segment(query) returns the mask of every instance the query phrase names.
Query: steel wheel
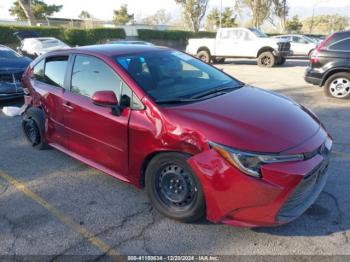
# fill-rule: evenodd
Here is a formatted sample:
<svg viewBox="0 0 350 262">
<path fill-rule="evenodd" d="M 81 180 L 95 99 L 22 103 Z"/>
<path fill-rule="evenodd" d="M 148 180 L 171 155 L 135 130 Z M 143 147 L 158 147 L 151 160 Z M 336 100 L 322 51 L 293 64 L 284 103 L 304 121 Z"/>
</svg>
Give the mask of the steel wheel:
<svg viewBox="0 0 350 262">
<path fill-rule="evenodd" d="M 332 96 L 338 98 L 344 98 L 350 95 L 350 83 L 349 79 L 343 78 L 336 78 L 330 83 L 329 87 L 329 91 Z"/>
<path fill-rule="evenodd" d="M 157 180 L 156 191 L 161 201 L 169 208 L 180 210 L 183 210 L 191 207 L 196 197 L 198 190 L 195 186 L 194 182 L 191 176 L 184 169 L 179 166 L 175 164 L 170 164 L 172 165 L 167 165 L 161 168 L 157 175 Z"/>
<path fill-rule="evenodd" d="M 276 62 L 277 62 L 276 59 L 277 59 L 273 54 L 272 52 L 266 51 L 268 52 L 264 52 L 259 55 L 257 60 L 258 66 L 262 67 L 266 67 L 269 68 L 275 66 Z"/>
</svg>

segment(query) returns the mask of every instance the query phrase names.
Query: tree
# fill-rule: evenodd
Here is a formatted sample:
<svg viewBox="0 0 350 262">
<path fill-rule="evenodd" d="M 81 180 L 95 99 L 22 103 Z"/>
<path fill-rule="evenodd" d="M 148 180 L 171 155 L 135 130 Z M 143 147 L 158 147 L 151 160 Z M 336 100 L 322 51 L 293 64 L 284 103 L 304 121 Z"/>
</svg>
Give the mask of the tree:
<svg viewBox="0 0 350 262">
<path fill-rule="evenodd" d="M 175 0 L 176 3 L 182 6 L 183 10 L 183 13 L 185 20 L 193 31 L 198 32 L 200 28 L 201 22 L 206 12 L 209 0 Z"/>
<path fill-rule="evenodd" d="M 89 19 L 93 18 L 91 14 L 87 11 L 83 10 L 83 12 L 82 10 L 78 17 L 81 19 Z"/>
<path fill-rule="evenodd" d="M 287 0 L 273 0 L 273 12 L 272 10 L 273 15 L 274 15 L 280 19 L 280 22 L 282 30 L 283 31 L 285 30 L 286 26 L 287 19 L 289 11 L 289 7 L 287 3 Z"/>
<path fill-rule="evenodd" d="M 56 12 L 59 12 L 63 6 L 61 5 L 54 5 L 56 4 L 50 5 L 46 4 L 44 1 L 38 0 L 18 0 L 13 3 L 13 4 L 9 11 L 12 16 L 16 16 L 18 20 L 28 20 L 28 21 L 30 25 L 34 25 L 36 24 L 36 20 L 42 20 Z"/>
<path fill-rule="evenodd" d="M 311 17 L 305 19 L 302 23 L 303 24 L 302 31 L 305 33 L 310 33 L 310 28 L 314 28 L 313 29 L 311 33 L 321 34 L 325 34 L 327 35 L 333 32 L 345 30 L 349 25 L 349 17 L 338 15 L 321 15 L 317 16 Z"/>
<path fill-rule="evenodd" d="M 128 13 L 127 4 L 124 4 L 123 6 L 122 4 L 119 10 L 114 10 L 113 23 L 116 25 L 124 25 L 128 23 L 129 22 L 134 20 L 134 14 L 130 14 Z"/>
<path fill-rule="evenodd" d="M 271 13 L 271 8 L 273 4 L 273 0 L 237 0 L 237 6 L 239 9 L 244 8 L 248 8 L 251 13 L 252 18 L 251 19 L 250 24 L 254 27 L 259 28 L 270 15 Z"/>
<path fill-rule="evenodd" d="M 292 19 L 287 21 L 286 23 L 286 27 L 285 28 L 287 32 L 292 33 L 299 33 L 301 30 L 303 26 L 303 25 L 299 19 L 298 15 L 294 15 Z"/>
<path fill-rule="evenodd" d="M 234 11 L 232 8 L 226 7 L 222 13 L 221 18 L 221 26 L 224 27 L 233 27 L 237 26 L 236 22 L 236 16 L 233 15 Z M 217 8 L 213 8 L 207 17 L 206 29 L 210 31 L 214 30 L 220 26 L 220 12 Z"/>
<path fill-rule="evenodd" d="M 155 25 L 163 25 L 168 24 L 171 19 L 171 14 L 166 12 L 166 10 L 164 9 L 160 9 L 153 15 L 149 16 L 144 19 L 143 18 L 143 22 L 146 24 Z"/>
</svg>

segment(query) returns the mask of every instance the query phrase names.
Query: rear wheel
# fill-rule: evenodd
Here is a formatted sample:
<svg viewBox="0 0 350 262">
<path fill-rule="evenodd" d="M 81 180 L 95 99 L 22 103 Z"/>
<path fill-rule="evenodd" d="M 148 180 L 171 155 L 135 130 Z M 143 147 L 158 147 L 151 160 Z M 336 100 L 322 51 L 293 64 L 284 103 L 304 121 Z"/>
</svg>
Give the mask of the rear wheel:
<svg viewBox="0 0 350 262">
<path fill-rule="evenodd" d="M 146 171 L 146 191 L 153 206 L 161 213 L 171 218 L 184 222 L 192 222 L 197 220 L 203 216 L 205 212 L 205 205 L 204 196 L 201 185 L 198 179 L 187 162 L 187 156 L 179 153 L 163 153 L 154 157 L 149 164 Z"/>
<path fill-rule="evenodd" d="M 326 95 L 332 97 L 340 99 L 345 99 L 350 97 L 350 73 L 342 72 L 341 73 L 337 73 L 329 77 L 326 82 L 324 87 L 324 91 Z"/>
<path fill-rule="evenodd" d="M 209 51 L 205 50 L 201 50 L 203 51 L 199 51 L 197 54 L 197 57 L 201 60 L 206 63 L 210 63 L 211 61 L 211 57 Z"/>
<path fill-rule="evenodd" d="M 277 58 L 276 60 L 276 58 L 273 54 L 272 52 L 263 52 L 258 56 L 257 61 L 258 66 L 263 67 L 267 67 L 271 68 L 271 67 L 275 66 Z"/>
<path fill-rule="evenodd" d="M 225 62 L 225 58 L 223 57 L 215 57 L 214 59 L 213 57 L 213 62 L 219 64 L 221 64 Z"/>
<path fill-rule="evenodd" d="M 46 149 L 50 147 L 45 143 L 44 139 L 45 121 L 44 113 L 41 109 L 37 108 L 30 108 L 24 113 L 22 121 L 22 127 L 25 135 L 29 143 L 34 147 L 40 150 Z"/>
</svg>

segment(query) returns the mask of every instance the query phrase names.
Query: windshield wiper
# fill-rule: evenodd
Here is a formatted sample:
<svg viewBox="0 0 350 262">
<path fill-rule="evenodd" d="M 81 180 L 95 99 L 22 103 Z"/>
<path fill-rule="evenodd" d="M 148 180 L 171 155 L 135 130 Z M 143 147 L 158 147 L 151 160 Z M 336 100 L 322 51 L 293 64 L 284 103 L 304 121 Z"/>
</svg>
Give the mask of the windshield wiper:
<svg viewBox="0 0 350 262">
<path fill-rule="evenodd" d="M 229 92 L 242 86 L 229 87 L 225 86 L 227 87 L 221 87 L 208 90 L 198 93 L 190 97 L 190 99 L 196 99 L 205 97 L 216 94 L 221 94 Z"/>
<path fill-rule="evenodd" d="M 201 100 L 201 99 L 184 98 L 176 98 L 174 99 L 165 99 L 153 100 L 158 104 L 169 104 L 184 103 L 188 103 L 195 102 Z"/>
</svg>

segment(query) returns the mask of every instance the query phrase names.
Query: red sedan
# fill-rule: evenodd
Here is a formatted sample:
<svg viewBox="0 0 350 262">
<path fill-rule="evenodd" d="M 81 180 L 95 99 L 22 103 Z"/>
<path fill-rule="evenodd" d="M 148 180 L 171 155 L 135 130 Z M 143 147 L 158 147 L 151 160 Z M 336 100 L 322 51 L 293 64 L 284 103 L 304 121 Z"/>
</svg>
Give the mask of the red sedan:
<svg viewBox="0 0 350 262">
<path fill-rule="evenodd" d="M 157 210 L 169 217 L 186 222 L 194 221 L 205 215 L 211 221 L 246 227 L 278 225 L 289 222 L 303 213 L 316 199 L 324 187 L 327 179 L 327 170 L 332 143 L 331 138 L 317 117 L 306 108 L 281 95 L 246 85 L 221 71 L 185 53 L 161 47 L 134 45 L 102 45 L 77 48 L 52 52 L 38 58 L 28 67 L 23 78 L 26 96 L 26 109 L 23 115 L 23 131 L 34 148 L 43 149 L 50 146 L 108 174 L 138 187 L 145 187 L 151 202 Z"/>
</svg>

